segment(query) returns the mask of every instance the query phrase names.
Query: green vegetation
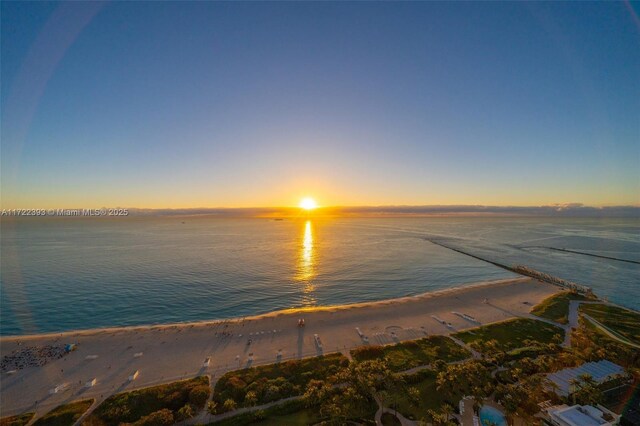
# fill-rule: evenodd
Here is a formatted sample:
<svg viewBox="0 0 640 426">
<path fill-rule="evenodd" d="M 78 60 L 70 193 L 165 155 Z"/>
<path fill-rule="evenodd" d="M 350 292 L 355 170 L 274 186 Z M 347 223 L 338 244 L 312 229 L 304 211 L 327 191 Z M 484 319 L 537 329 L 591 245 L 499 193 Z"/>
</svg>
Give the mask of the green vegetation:
<svg viewBox="0 0 640 426">
<path fill-rule="evenodd" d="M 438 391 L 436 382 L 438 373 L 431 370 L 423 370 L 418 373 L 405 377 L 408 388 L 406 392 L 402 392 L 394 402 L 393 407 L 405 417 L 416 420 L 428 418 L 429 415 L 428 410 L 439 410 L 443 404 L 454 402 L 447 400 L 448 395 Z M 459 399 L 463 394 L 458 395 L 450 395 L 455 399 Z"/>
<path fill-rule="evenodd" d="M 25 413 L 18 415 L 0 418 L 0 426 L 23 426 L 27 424 L 33 417 L 35 413 L 29 412 L 30 413 Z"/>
<path fill-rule="evenodd" d="M 87 411 L 94 401 L 93 399 L 87 399 L 85 400 L 77 401 L 59 406 L 35 421 L 34 425 L 43 426 L 71 426 Z"/>
<path fill-rule="evenodd" d="M 304 398 L 300 398 L 275 405 L 265 409 L 246 412 L 212 423 L 210 425 L 221 426 L 242 426 L 258 424 L 262 426 L 293 426 L 323 424 L 331 421 L 331 417 L 330 413 L 321 414 L 322 408 L 317 405 L 310 405 Z M 371 425 L 375 424 L 373 419 L 377 408 L 375 405 L 369 405 L 364 417 L 358 417 L 354 415 L 351 419 L 358 424 Z M 339 396 L 342 392 L 339 388 L 333 391 Z"/>
<path fill-rule="evenodd" d="M 383 413 L 381 417 L 381 423 L 385 426 L 400 426 L 401 424 L 400 420 L 395 416 L 393 414 L 387 413 Z"/>
<path fill-rule="evenodd" d="M 117 425 L 124 423 L 132 423 L 138 426 L 150 426 L 169 425 L 189 418 L 203 408 L 209 396 L 209 378 L 204 376 L 191 379 L 114 395 L 105 400 L 85 421 L 84 425 L 90 426 Z"/>
<path fill-rule="evenodd" d="M 640 353 L 637 349 L 612 339 L 590 322 L 581 318 L 580 323 L 578 328 L 572 332 L 572 351 L 582 362 L 595 361 L 605 358 L 624 367 L 640 372 Z"/>
<path fill-rule="evenodd" d="M 284 362 L 229 372 L 222 376 L 215 385 L 213 400 L 217 405 L 217 413 L 231 411 L 237 407 L 244 407 L 263 404 L 304 393 L 306 385 L 312 380 L 325 379 L 335 374 L 348 364 L 348 360 L 342 354 L 333 354 L 324 356 Z"/>
<path fill-rule="evenodd" d="M 576 292 L 563 292 L 552 296 L 544 300 L 532 309 L 531 313 L 540 317 L 548 319 L 563 324 L 568 324 L 569 302 L 572 300 L 589 300 L 588 297 L 582 295 Z"/>
<path fill-rule="evenodd" d="M 244 413 L 224 419 L 214 423 L 217 426 L 242 426 L 256 424 L 263 426 L 277 426 L 281 425 L 286 426 L 309 425 L 319 423 L 323 420 L 317 407 L 306 407 L 302 400 L 295 400 L 272 406 L 264 410 L 258 410 Z"/>
<path fill-rule="evenodd" d="M 355 360 L 360 361 L 379 359 L 384 359 L 391 370 L 396 371 L 402 371 L 418 366 L 431 364 L 438 360 L 446 362 L 458 361 L 470 357 L 472 353 L 458 345 L 449 338 L 445 336 L 431 336 L 419 340 L 404 342 L 393 345 L 381 346 L 371 346 L 355 349 L 351 351 L 352 356 Z"/>
<path fill-rule="evenodd" d="M 390 370 L 383 360 L 368 360 L 361 362 L 353 362 L 333 376 L 323 380 L 313 380 L 309 382 L 303 398 L 308 407 L 319 407 L 321 413 L 327 416 L 330 421 L 336 424 L 346 424 L 352 421 L 360 423 L 369 423 L 374 416 L 377 409 L 377 399 L 383 404 L 402 389 L 402 378 Z"/>
<path fill-rule="evenodd" d="M 507 352 L 522 348 L 536 347 L 542 345 L 561 342 L 564 330 L 556 326 L 536 320 L 519 318 L 491 324 L 455 334 L 454 336 L 484 352 L 483 343 L 492 341 L 495 350 Z"/>
<path fill-rule="evenodd" d="M 640 343 L 640 313 L 618 307 L 599 304 L 580 305 L 580 312 L 587 314 L 611 330 L 623 337 L 635 343 Z"/>
<path fill-rule="evenodd" d="M 473 395 L 482 398 L 491 394 L 493 390 L 493 381 L 491 377 L 491 369 L 483 362 L 476 360 L 470 360 L 459 363 L 453 364 L 439 364 L 437 370 L 423 370 L 417 373 L 404 376 L 404 388 L 391 399 L 390 407 L 395 409 L 409 419 L 418 420 L 440 424 L 446 423 L 449 415 L 463 395 Z"/>
</svg>

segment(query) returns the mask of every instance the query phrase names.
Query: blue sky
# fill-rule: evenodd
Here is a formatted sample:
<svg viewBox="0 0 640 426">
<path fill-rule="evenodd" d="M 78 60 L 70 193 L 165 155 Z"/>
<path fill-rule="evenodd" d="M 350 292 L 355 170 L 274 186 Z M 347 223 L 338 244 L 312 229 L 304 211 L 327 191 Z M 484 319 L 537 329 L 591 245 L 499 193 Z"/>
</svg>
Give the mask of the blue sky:
<svg viewBox="0 0 640 426">
<path fill-rule="evenodd" d="M 2 208 L 125 206 L 145 208 L 228 207 L 294 205 L 301 196 L 312 195 L 323 205 L 420 205 L 441 204 L 536 205 L 577 202 L 592 205 L 640 205 L 640 30 L 636 4 L 614 3 L 266 3 L 154 2 L 80 3 L 2 2 Z"/>
</svg>

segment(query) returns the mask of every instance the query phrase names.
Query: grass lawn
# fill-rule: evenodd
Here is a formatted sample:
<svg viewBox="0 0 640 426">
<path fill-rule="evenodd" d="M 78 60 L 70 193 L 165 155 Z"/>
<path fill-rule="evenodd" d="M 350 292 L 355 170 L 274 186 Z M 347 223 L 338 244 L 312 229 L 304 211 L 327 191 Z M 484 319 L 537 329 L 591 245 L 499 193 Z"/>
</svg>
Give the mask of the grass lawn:
<svg viewBox="0 0 640 426">
<path fill-rule="evenodd" d="M 31 420 L 35 413 L 29 412 L 30 413 L 25 413 L 18 415 L 0 418 L 0 426 L 23 426 Z"/>
<path fill-rule="evenodd" d="M 144 424 L 174 423 L 188 417 L 186 411 L 192 411 L 193 415 L 202 409 L 209 395 L 209 379 L 205 376 L 195 378 L 113 395 L 100 404 L 84 422 L 86 426 L 117 425 L 124 423 L 133 423 L 139 421 Z"/>
<path fill-rule="evenodd" d="M 224 407 L 225 400 L 233 400 L 239 407 L 251 405 L 258 405 L 297 395 L 303 394 L 309 381 L 315 379 L 322 380 L 337 372 L 342 368 L 348 365 L 348 359 L 341 354 L 331 354 L 323 356 L 290 361 L 228 372 L 219 379 L 214 390 L 213 400 L 218 403 L 218 412 L 230 411 Z M 253 392 L 254 400 L 250 401 L 247 397 L 248 392 Z"/>
<path fill-rule="evenodd" d="M 471 353 L 458 345 L 449 338 L 445 336 L 431 336 L 422 339 L 383 346 L 371 346 L 355 349 L 351 351 L 352 356 L 355 360 L 360 361 L 383 358 L 386 360 L 390 368 L 394 371 L 401 371 L 423 365 L 428 365 L 439 359 L 448 362 L 457 361 L 470 357 Z"/>
<path fill-rule="evenodd" d="M 564 330 L 556 326 L 541 321 L 519 318 L 483 326 L 466 331 L 457 333 L 454 336 L 469 344 L 478 341 L 488 341 L 494 339 L 498 342 L 498 348 L 506 352 L 527 346 L 527 340 L 542 344 L 553 343 L 555 335 L 564 336 Z"/>
<path fill-rule="evenodd" d="M 608 328 L 635 343 L 640 343 L 640 313 L 613 306 L 594 304 L 580 305 L 580 311 L 587 314 Z"/>
<path fill-rule="evenodd" d="M 417 389 L 420 395 L 420 403 L 416 405 L 412 403 L 407 393 L 402 393 L 392 402 L 397 409 L 397 411 L 407 418 L 415 420 L 428 419 L 427 411 L 430 409 L 438 411 L 442 405 L 447 402 L 455 407 L 462 395 L 457 396 L 454 401 L 446 401 L 442 393 L 437 390 L 436 381 L 437 373 L 430 370 L 422 370 L 424 371 L 406 377 L 408 389 L 412 387 Z"/>
<path fill-rule="evenodd" d="M 290 426 L 315 425 L 329 419 L 320 415 L 318 407 L 306 407 L 302 400 L 295 400 L 270 407 L 265 410 L 260 410 L 249 412 L 226 418 L 226 419 L 211 424 L 218 426 L 241 426 L 258 424 L 262 426 Z M 377 405 L 373 405 L 367 409 L 368 411 L 365 418 L 353 418 L 360 424 L 371 425 L 375 424 L 374 419 L 375 413 L 377 409 Z"/>
<path fill-rule="evenodd" d="M 93 403 L 94 399 L 87 399 L 85 400 L 77 401 L 59 406 L 54 409 L 35 421 L 34 425 L 43 426 L 72 426 L 87 410 Z"/>
<path fill-rule="evenodd" d="M 540 317 L 548 319 L 563 324 L 568 324 L 569 302 L 572 300 L 588 300 L 588 298 L 578 293 L 568 292 L 564 292 L 551 296 L 532 308 L 531 313 Z"/>
</svg>

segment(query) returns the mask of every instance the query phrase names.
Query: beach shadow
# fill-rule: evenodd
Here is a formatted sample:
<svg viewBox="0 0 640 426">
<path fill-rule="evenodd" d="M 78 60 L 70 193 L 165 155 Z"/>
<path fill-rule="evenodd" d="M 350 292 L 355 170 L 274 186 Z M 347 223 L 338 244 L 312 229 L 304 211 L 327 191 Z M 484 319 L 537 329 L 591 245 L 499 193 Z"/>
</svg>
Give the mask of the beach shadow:
<svg viewBox="0 0 640 426">
<path fill-rule="evenodd" d="M 304 331 L 304 327 L 299 327 L 298 330 L 297 352 L 297 358 L 302 358 L 303 354 Z"/>
<path fill-rule="evenodd" d="M 82 395 L 88 390 L 90 389 L 85 386 L 83 386 L 75 393 L 76 397 L 78 397 Z"/>
<path fill-rule="evenodd" d="M 115 390 L 112 394 L 117 394 L 122 392 L 123 390 L 132 382 L 127 379 L 116 389 Z"/>
<path fill-rule="evenodd" d="M 510 311 L 499 307 L 489 302 L 487 302 L 486 305 L 490 306 L 502 312 L 514 317 L 518 317 L 521 316 Z"/>
</svg>

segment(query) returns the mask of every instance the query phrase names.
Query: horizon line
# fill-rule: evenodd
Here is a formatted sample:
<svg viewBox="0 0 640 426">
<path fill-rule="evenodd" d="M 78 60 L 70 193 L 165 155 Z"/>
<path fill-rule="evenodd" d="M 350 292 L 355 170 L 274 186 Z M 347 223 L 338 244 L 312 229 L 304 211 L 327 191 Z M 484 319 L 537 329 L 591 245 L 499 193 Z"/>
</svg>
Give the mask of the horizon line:
<svg viewBox="0 0 640 426">
<path fill-rule="evenodd" d="M 640 218 L 640 204 L 626 205 L 590 206 L 579 203 L 518 206 L 509 205 L 501 206 L 475 204 L 427 205 L 371 205 L 349 206 L 319 206 L 311 211 L 306 211 L 296 206 L 247 207 L 215 207 L 161 208 L 127 207 L 103 207 L 99 209 L 127 209 L 127 216 L 197 216 L 211 215 L 231 217 L 235 216 L 280 217 L 298 216 L 302 212 L 307 216 L 339 216 L 343 217 L 372 216 L 518 216 L 544 216 L 611 217 Z M 45 209 L 60 211 L 85 210 L 85 208 L 67 208 Z M 44 209 L 2 209 L 2 211 L 19 210 L 46 210 Z M 3 214 L 3 218 L 17 217 Z M 60 216 L 54 213 L 44 216 Z"/>
</svg>

